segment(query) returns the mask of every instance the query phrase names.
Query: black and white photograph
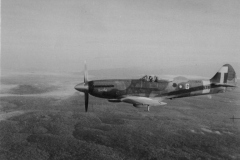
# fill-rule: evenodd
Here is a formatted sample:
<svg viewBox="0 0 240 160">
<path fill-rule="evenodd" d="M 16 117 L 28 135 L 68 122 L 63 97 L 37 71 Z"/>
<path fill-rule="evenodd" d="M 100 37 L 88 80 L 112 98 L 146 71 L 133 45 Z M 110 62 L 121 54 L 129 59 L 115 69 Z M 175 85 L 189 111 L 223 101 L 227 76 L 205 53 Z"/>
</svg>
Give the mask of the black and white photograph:
<svg viewBox="0 0 240 160">
<path fill-rule="evenodd" d="M 240 0 L 234 0 L 57 0 L 0 0 L 1 16 L 0 22 L 1 26 L 0 83 L 0 160 L 6 160 L 240 160 Z"/>
</svg>

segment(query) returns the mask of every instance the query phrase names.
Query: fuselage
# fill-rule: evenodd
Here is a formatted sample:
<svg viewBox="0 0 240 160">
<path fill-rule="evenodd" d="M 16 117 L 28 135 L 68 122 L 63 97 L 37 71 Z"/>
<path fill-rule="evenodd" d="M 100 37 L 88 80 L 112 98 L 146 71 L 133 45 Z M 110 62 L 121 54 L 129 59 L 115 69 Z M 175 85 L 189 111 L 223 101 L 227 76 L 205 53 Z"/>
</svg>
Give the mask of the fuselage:
<svg viewBox="0 0 240 160">
<path fill-rule="evenodd" d="M 97 80 L 88 82 L 89 89 L 89 93 L 94 96 L 102 98 L 111 99 L 119 99 L 126 96 L 152 97 L 151 98 L 155 97 L 176 98 L 193 96 L 218 93 L 225 92 L 227 87 L 221 87 L 213 85 L 210 80 L 187 80 L 183 82 L 179 82 L 163 80 L 159 80 L 155 82 L 146 81 L 142 79 L 114 79 L 112 80 Z"/>
</svg>

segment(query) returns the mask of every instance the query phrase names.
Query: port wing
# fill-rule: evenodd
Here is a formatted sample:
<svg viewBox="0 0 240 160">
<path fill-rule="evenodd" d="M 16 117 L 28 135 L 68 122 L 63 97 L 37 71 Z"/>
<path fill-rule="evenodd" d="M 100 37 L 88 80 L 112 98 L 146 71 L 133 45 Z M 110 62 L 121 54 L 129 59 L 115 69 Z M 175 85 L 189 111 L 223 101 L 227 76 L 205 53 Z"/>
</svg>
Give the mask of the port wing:
<svg viewBox="0 0 240 160">
<path fill-rule="evenodd" d="M 165 99 L 161 98 L 154 98 L 142 97 L 132 96 L 128 96 L 123 98 L 122 97 L 121 101 L 127 103 L 129 103 L 135 105 L 143 105 L 156 106 L 160 106 L 168 104 L 161 101 Z"/>
</svg>

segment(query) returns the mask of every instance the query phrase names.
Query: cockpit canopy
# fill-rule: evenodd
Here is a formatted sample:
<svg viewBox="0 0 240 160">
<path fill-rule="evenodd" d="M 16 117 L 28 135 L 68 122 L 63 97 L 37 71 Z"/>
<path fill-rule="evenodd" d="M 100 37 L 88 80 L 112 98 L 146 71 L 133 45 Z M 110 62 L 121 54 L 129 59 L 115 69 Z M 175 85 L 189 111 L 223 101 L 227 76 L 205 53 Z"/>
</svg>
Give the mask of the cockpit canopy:
<svg viewBox="0 0 240 160">
<path fill-rule="evenodd" d="M 145 81 L 156 82 L 158 82 L 158 77 L 154 75 L 146 75 L 141 78 L 141 79 Z"/>
</svg>

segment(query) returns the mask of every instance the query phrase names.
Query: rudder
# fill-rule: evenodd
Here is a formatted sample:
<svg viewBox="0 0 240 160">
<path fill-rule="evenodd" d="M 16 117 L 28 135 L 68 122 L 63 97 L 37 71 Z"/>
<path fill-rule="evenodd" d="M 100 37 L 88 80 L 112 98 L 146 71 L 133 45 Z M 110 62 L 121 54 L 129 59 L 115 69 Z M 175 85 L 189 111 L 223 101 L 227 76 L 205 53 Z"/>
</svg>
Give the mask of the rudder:
<svg viewBox="0 0 240 160">
<path fill-rule="evenodd" d="M 230 64 L 226 64 L 222 66 L 222 68 L 209 80 L 213 83 L 218 83 L 222 84 L 225 83 L 229 84 L 236 85 L 237 79 L 236 73 L 233 68 Z"/>
</svg>

